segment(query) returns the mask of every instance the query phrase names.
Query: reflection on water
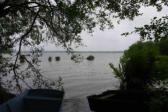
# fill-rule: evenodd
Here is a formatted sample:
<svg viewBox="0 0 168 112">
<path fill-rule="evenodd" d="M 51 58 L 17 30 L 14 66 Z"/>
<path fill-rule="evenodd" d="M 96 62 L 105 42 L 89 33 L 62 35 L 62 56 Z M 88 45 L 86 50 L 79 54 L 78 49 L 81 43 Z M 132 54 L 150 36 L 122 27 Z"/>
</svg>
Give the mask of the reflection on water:
<svg viewBox="0 0 168 112">
<path fill-rule="evenodd" d="M 42 60 L 41 67 L 43 71 L 46 76 L 47 77 L 51 79 L 56 79 L 60 76 L 63 80 L 65 92 L 65 99 L 63 103 L 62 112 L 90 112 L 89 109 L 87 101 L 86 96 L 94 94 L 98 94 L 106 90 L 110 89 L 114 89 L 118 88 L 118 81 L 114 76 L 112 71 L 109 66 L 110 61 L 111 62 L 115 65 L 119 64 L 119 60 L 122 55 L 122 53 L 82 53 L 80 54 L 84 57 L 83 61 L 79 63 L 75 63 L 75 62 L 71 60 L 71 55 L 69 55 L 65 53 L 44 53 L 44 54 L 41 60 Z M 50 56 L 54 58 L 56 56 L 60 56 L 62 60 L 58 61 L 53 60 L 52 62 L 48 62 L 48 57 Z M 90 61 L 86 60 L 87 56 L 90 56 L 88 55 L 92 55 L 96 58 L 95 59 L 94 61 Z"/>
</svg>

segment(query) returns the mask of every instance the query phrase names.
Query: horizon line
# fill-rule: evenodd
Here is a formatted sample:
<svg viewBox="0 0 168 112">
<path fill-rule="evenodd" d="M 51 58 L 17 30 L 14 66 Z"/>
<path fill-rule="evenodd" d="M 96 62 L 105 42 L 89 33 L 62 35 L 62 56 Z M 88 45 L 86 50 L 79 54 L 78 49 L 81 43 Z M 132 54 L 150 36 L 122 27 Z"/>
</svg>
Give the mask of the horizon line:
<svg viewBox="0 0 168 112">
<path fill-rule="evenodd" d="M 123 51 L 71 51 L 74 52 L 94 52 L 92 53 L 97 52 L 125 52 Z M 65 50 L 58 50 L 60 51 L 53 50 L 49 51 L 51 50 L 45 50 L 41 52 L 68 52 Z M 30 52 L 32 51 L 28 51 L 24 50 L 26 51 L 21 51 L 24 52 Z M 14 52 L 16 52 L 15 50 Z"/>
</svg>

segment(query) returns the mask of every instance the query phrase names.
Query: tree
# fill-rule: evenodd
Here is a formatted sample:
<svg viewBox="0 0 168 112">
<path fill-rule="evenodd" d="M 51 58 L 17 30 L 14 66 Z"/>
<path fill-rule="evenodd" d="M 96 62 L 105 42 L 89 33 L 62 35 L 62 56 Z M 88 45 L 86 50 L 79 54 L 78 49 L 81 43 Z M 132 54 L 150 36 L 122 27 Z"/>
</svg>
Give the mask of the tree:
<svg viewBox="0 0 168 112">
<path fill-rule="evenodd" d="M 140 41 L 130 46 L 128 50 L 124 51 L 124 53 L 120 60 L 120 63 L 118 68 L 117 68 L 112 64 L 110 64 L 110 66 L 113 70 L 116 77 L 120 79 L 120 89 L 130 90 L 131 89 L 139 89 L 143 90 L 151 88 L 153 90 L 157 88 L 158 89 L 163 89 L 167 90 L 168 78 L 168 68 L 167 70 L 168 64 L 168 56 L 159 51 L 161 51 L 159 44 L 151 41 L 145 42 Z"/>
<path fill-rule="evenodd" d="M 130 46 L 128 50 L 126 50 L 120 60 L 120 63 L 119 68 L 115 68 L 112 63 L 110 65 L 113 70 L 115 74 L 121 81 L 120 88 L 123 89 L 129 90 L 132 89 L 140 89 L 142 90 L 148 86 L 153 86 L 154 82 L 154 81 L 158 76 L 156 70 L 155 64 L 158 59 L 159 53 L 159 49 L 157 45 L 153 42 L 138 42 Z M 161 70 L 157 72 L 160 73 Z"/>
<path fill-rule="evenodd" d="M 163 39 L 158 42 L 157 43 L 159 47 L 160 51 L 161 54 L 164 55 L 168 56 L 168 49 L 167 51 L 168 47 L 168 38 L 164 38 L 166 39 Z"/>
<path fill-rule="evenodd" d="M 83 30 L 87 30 L 88 32 L 92 32 L 94 27 L 99 24 L 101 30 L 107 27 L 112 28 L 114 19 L 118 19 L 119 21 L 123 19 L 128 19 L 133 20 L 133 18 L 142 14 L 139 12 L 140 6 L 154 6 L 160 11 L 163 5 L 167 6 L 168 2 L 165 0 L 103 0 L 76 0 L 74 1 L 68 0 L 10 0 L 1 0 L 0 5 L 0 49 L 1 53 L 0 56 L 2 61 L 4 57 L 4 51 L 6 53 L 10 52 L 17 46 L 19 46 L 15 57 L 15 61 L 7 61 L 8 64 L 1 63 L 2 67 L 5 69 L 10 65 L 8 73 L 6 69 L 5 77 L 9 75 L 12 70 L 14 74 L 12 79 L 5 84 L 1 85 L 4 80 L 4 76 L 0 75 L 3 80 L 0 80 L 1 86 L 5 87 L 12 80 L 12 84 L 15 81 L 13 88 L 21 92 L 24 88 L 20 85 L 23 84 L 28 87 L 31 87 L 27 81 L 31 76 L 35 77 L 31 84 L 37 87 L 41 87 L 45 86 L 49 87 L 56 83 L 50 83 L 44 79 L 44 78 L 37 67 L 38 63 L 38 58 L 41 54 L 41 50 L 39 48 L 40 43 L 44 41 L 50 41 L 54 42 L 58 45 L 61 45 L 69 50 L 72 43 L 81 44 L 80 34 Z M 27 66 L 26 70 L 21 70 L 18 60 L 21 55 L 25 55 L 25 59 Z M 22 49 L 23 45 L 29 47 L 32 49 L 29 55 L 23 54 Z M 0 73 L 2 73 L 3 69 L 1 69 Z"/>
</svg>

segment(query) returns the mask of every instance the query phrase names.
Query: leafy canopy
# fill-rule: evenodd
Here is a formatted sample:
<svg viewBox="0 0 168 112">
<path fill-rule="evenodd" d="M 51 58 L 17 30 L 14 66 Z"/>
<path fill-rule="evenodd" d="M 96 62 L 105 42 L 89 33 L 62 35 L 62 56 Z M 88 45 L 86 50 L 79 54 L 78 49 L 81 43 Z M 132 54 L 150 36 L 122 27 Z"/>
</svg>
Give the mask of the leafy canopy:
<svg viewBox="0 0 168 112">
<path fill-rule="evenodd" d="M 128 50 L 126 50 L 120 60 L 120 63 L 118 68 L 117 68 L 112 64 L 110 64 L 110 66 L 113 70 L 117 78 L 119 78 L 121 81 L 120 85 L 120 89 L 144 89 L 147 87 L 158 87 L 163 86 L 161 87 L 166 87 L 168 83 L 168 68 L 167 70 L 168 64 L 168 55 L 163 55 L 160 48 L 159 44 L 155 42 L 150 41 L 146 42 L 142 42 L 140 41 L 130 46 Z M 166 48 L 168 46 L 167 44 Z"/>
<path fill-rule="evenodd" d="M 101 29 L 103 29 L 107 26 L 111 28 L 113 26 L 112 22 L 113 18 L 123 19 L 127 18 L 131 20 L 136 16 L 141 15 L 139 11 L 140 7 L 143 6 L 147 7 L 148 6 L 155 6 L 159 12 L 161 10 L 163 5 L 168 5 L 167 1 L 159 0 L 76 0 L 73 2 L 70 0 L 12 0 L 5 0 L 5 2 L 0 3 L 0 37 L 6 39 L 3 41 L 7 41 L 13 42 L 14 46 L 21 38 L 21 34 L 22 35 L 26 34 L 26 38 L 22 39 L 24 45 L 36 44 L 40 44 L 44 40 L 50 39 L 58 44 L 62 44 L 64 47 L 68 47 L 72 42 L 80 42 L 79 34 L 84 30 L 87 30 L 92 33 L 92 29 L 99 23 Z M 4 44 L 7 42 L 3 43 Z"/>
</svg>

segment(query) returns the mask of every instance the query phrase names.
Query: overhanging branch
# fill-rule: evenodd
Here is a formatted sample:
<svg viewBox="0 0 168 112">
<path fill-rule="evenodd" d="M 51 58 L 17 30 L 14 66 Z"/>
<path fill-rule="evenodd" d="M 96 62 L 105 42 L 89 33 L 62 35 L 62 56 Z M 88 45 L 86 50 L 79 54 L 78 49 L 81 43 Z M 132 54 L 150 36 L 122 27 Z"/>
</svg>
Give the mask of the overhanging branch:
<svg viewBox="0 0 168 112">
<path fill-rule="evenodd" d="M 19 81 L 19 77 L 16 70 L 17 66 L 17 62 L 20 54 L 21 52 L 22 42 L 25 37 L 32 31 L 34 25 L 37 18 L 37 16 L 39 12 L 40 11 L 38 11 L 35 16 L 32 22 L 32 24 L 31 24 L 29 29 L 26 33 L 21 36 L 19 44 L 19 49 L 16 55 L 16 57 L 13 68 L 14 78 L 16 81 L 16 85 L 18 88 L 20 93 L 21 91 L 22 93 L 21 85 L 20 87 Z"/>
</svg>

